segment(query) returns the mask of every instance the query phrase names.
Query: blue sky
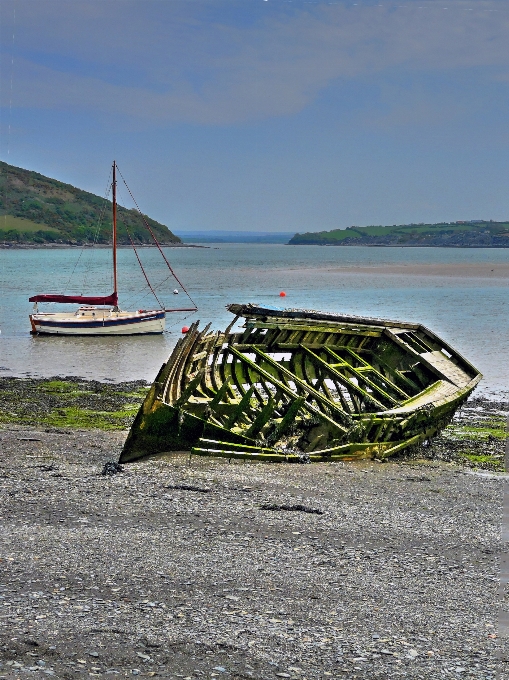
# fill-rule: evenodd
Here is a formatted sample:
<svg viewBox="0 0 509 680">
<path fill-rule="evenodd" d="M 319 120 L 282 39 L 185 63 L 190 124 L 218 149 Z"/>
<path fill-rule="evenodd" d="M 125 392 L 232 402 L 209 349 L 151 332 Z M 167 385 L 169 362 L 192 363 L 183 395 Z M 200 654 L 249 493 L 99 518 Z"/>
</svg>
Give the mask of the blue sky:
<svg viewBox="0 0 509 680">
<path fill-rule="evenodd" d="M 102 195 L 112 159 L 116 159 L 143 211 L 175 230 L 214 229 L 281 231 L 313 231 L 359 225 L 509 217 L 509 2 L 501 0 L 400 0 L 396 2 L 311 2 L 283 0 L 43 0 L 3 0 L 0 6 L 1 88 L 1 157 L 9 163 L 37 171 Z"/>
</svg>

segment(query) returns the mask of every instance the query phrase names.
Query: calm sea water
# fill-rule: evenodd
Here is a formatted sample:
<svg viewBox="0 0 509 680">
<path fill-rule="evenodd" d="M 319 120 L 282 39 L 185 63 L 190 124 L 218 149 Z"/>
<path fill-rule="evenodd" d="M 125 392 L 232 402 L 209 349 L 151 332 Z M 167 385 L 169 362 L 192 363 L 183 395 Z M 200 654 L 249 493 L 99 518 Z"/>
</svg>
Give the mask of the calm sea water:
<svg viewBox="0 0 509 680">
<path fill-rule="evenodd" d="M 122 338 L 59 338 L 31 336 L 28 318 L 32 305 L 27 301 L 31 294 L 54 292 L 105 294 L 111 292 L 111 253 L 107 250 L 0 250 L 0 375 L 23 376 L 73 375 L 102 380 L 120 381 L 132 379 L 152 380 L 180 335 L 182 326 L 198 319 L 216 329 L 224 328 L 232 318 L 224 306 L 230 302 L 257 302 L 406 320 L 423 323 L 448 341 L 483 372 L 485 378 L 479 391 L 492 395 L 509 392 L 509 282 L 508 278 L 463 276 L 461 268 L 454 276 L 425 276 L 412 274 L 412 265 L 461 265 L 490 264 L 494 267 L 509 263 L 509 250 L 468 249 L 327 247 L 242 244 L 221 244 L 206 248 L 166 249 L 167 256 L 199 307 L 199 313 L 168 315 L 166 335 Z M 150 308 L 154 304 L 132 252 L 123 248 L 119 253 L 119 283 L 121 306 L 125 309 Z M 166 306 L 189 306 L 184 294 L 172 295 L 171 290 L 181 287 L 173 279 L 165 280 L 169 272 L 156 249 L 142 249 L 141 255 L 151 279 L 157 285 Z M 407 264 L 409 273 L 404 275 L 390 274 L 390 266 Z M 366 267 L 383 268 L 365 272 L 355 270 Z M 284 302 L 278 295 L 282 289 L 288 294 Z M 55 304 L 45 308 L 54 312 Z"/>
</svg>

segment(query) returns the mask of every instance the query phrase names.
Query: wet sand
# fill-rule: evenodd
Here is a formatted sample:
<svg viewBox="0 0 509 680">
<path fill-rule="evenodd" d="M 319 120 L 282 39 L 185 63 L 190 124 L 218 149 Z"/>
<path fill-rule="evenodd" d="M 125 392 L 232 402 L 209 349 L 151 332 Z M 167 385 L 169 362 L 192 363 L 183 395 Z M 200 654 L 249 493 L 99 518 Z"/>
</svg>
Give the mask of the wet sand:
<svg viewBox="0 0 509 680">
<path fill-rule="evenodd" d="M 432 277 L 444 277 L 474 279 L 500 279 L 509 280 L 509 262 L 505 263 L 450 263 L 383 265 L 363 266 L 321 267 L 317 270 L 316 268 L 298 268 L 302 272 L 315 272 L 335 274 L 350 274 L 354 275 L 365 274 L 376 276 L 381 276 Z"/>
</svg>

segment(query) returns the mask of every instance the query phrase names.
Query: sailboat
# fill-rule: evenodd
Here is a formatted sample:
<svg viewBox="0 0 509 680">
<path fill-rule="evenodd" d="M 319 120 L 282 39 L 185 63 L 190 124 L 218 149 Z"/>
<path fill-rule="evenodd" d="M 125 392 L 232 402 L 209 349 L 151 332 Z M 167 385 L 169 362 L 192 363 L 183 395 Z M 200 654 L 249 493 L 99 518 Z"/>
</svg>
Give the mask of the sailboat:
<svg viewBox="0 0 509 680">
<path fill-rule="evenodd" d="M 117 165 L 114 160 L 112 167 L 112 244 L 113 292 L 109 295 L 101 296 L 42 294 L 31 296 L 28 301 L 35 303 L 33 313 L 29 315 L 32 330 L 32 334 L 68 335 L 73 336 L 93 335 L 110 336 L 122 335 L 161 334 L 165 331 L 166 312 L 190 312 L 197 311 L 197 307 L 174 272 L 152 230 L 136 204 L 142 218 L 172 275 L 192 302 L 193 307 L 174 309 L 165 309 L 158 299 L 144 269 L 133 241 L 128 231 L 130 241 L 148 286 L 159 304 L 158 308 L 149 310 L 125 311 L 120 309 L 118 301 L 117 270 L 117 206 L 116 195 L 117 181 L 116 177 Z M 45 302 L 50 303 L 80 304 L 80 307 L 73 313 L 40 313 L 36 304 Z"/>
</svg>

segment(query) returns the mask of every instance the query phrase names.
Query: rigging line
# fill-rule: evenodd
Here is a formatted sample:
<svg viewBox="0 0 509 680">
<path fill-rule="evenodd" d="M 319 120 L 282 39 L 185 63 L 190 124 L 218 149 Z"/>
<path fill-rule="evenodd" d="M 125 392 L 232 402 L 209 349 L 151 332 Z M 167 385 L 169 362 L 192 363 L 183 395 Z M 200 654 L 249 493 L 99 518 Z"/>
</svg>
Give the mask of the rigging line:
<svg viewBox="0 0 509 680">
<path fill-rule="evenodd" d="M 146 275 L 145 277 L 146 283 L 138 293 L 135 292 L 122 303 L 127 308 L 135 305 L 140 305 L 142 300 L 143 300 L 150 295 L 153 295 L 156 288 L 152 286 Z M 120 185 L 117 185 L 117 206 L 126 208 L 126 201 Z M 118 227 L 118 233 L 121 234 L 121 228 L 124 227 L 128 236 L 131 240 L 131 246 L 133 243 L 134 239 L 131 239 L 127 225 L 124 221 L 119 218 Z M 141 259 L 137 255 L 135 247 L 133 247 L 139 263 Z M 143 245 L 142 241 L 137 245 Z M 140 267 L 143 272 L 143 268 L 140 263 Z M 149 291 L 143 294 L 146 289 Z"/>
<path fill-rule="evenodd" d="M 171 275 L 168 275 L 167 277 L 160 282 L 153 286 L 154 291 L 155 290 L 158 290 L 167 280 L 171 278 Z"/>
<path fill-rule="evenodd" d="M 152 294 L 152 291 L 147 283 L 139 292 L 138 294 L 134 293 L 129 297 L 127 299 L 125 303 L 127 307 L 127 305 L 131 305 L 138 304 L 139 301 L 144 300 L 147 296 Z M 146 293 L 145 291 L 148 287 L 149 289 Z"/>
<path fill-rule="evenodd" d="M 191 316 L 195 312 L 191 312 L 191 313 L 178 320 L 175 320 L 173 324 L 169 324 L 171 325 L 163 332 L 169 334 L 170 332 L 169 328 L 173 328 L 176 325 L 181 323 Z"/>
<path fill-rule="evenodd" d="M 153 291 L 156 291 L 161 288 L 168 279 L 170 279 L 172 275 L 170 274 L 164 279 L 152 287 Z M 136 299 L 144 299 L 148 294 L 147 292 L 143 297 Z M 195 309 L 198 310 L 198 309 L 195 305 Z"/>
<path fill-rule="evenodd" d="M 98 226 L 97 224 L 95 231 L 95 235 L 92 231 L 93 239 L 92 245 L 95 246 L 97 242 L 98 234 L 104 218 L 104 214 L 107 206 L 104 204 L 100 212 Z M 71 273 L 64 289 L 64 293 L 65 295 L 68 288 L 85 250 L 84 245 L 81 249 L 79 256 Z M 110 175 L 109 175 L 105 191 L 105 198 L 109 191 L 110 177 L 112 172 L 110 169 Z M 82 285 L 82 294 L 86 287 L 86 282 L 88 278 L 88 270 L 85 274 L 85 278 Z"/>
<path fill-rule="evenodd" d="M 172 276 L 176 278 L 173 272 L 172 272 L 161 281 L 155 284 L 150 283 L 150 291 L 158 291 Z M 123 193 L 120 187 L 118 187 L 117 192 L 117 197 L 120 197 L 119 206 L 121 200 L 125 208 L 126 202 Z M 141 241 L 139 245 L 143 246 L 143 241 Z M 147 297 L 148 293 L 147 294 L 142 297 Z"/>
<path fill-rule="evenodd" d="M 112 184 L 112 169 L 110 169 L 104 193 L 104 202 L 100 210 L 99 219 L 94 232 L 93 233 L 93 238 L 92 247 L 96 246 L 100 236 L 101 228 L 102 227 L 108 205 L 108 196 L 110 192 Z M 91 269 L 92 256 L 92 251 L 90 251 L 88 259 L 85 262 L 85 268 L 82 286 L 85 291 L 88 286 L 88 280 Z M 112 279 L 113 275 L 111 272 L 110 277 L 110 286 L 114 285 Z"/>
<path fill-rule="evenodd" d="M 138 253 L 126 224 L 124 223 L 125 228 L 139 264 L 144 276 L 147 283 L 151 291 L 158 303 L 161 309 L 165 309 L 164 308 L 157 296 L 151 285 L 144 268 L 140 259 Z"/>
<path fill-rule="evenodd" d="M 135 303 L 138 304 L 149 295 L 153 293 L 149 288 L 148 292 L 144 293 L 145 289 L 149 287 L 147 284 L 139 291 L 139 294 L 134 294 L 127 298 L 124 303 L 126 307 L 133 306 Z"/>
<path fill-rule="evenodd" d="M 126 308 L 136 305 L 140 305 L 142 300 L 149 296 L 154 294 L 157 286 L 152 286 L 146 275 L 145 277 L 146 283 L 139 292 L 133 292 L 123 303 Z M 122 207 L 127 210 L 126 205 L 126 201 L 120 185 L 117 185 L 117 206 Z M 122 227 L 124 227 L 128 236 L 131 240 L 131 245 L 135 239 L 131 239 L 131 235 L 129 234 L 127 224 L 119 218 L 118 225 L 118 232 L 120 235 Z M 136 254 L 139 264 L 141 259 L 138 257 L 134 246 L 132 247 Z M 139 241 L 138 246 L 143 246 L 143 241 Z M 149 290 L 144 294 L 143 294 L 146 289 Z M 143 272 L 143 268 L 140 264 L 140 267 Z"/>
<path fill-rule="evenodd" d="M 151 296 L 151 292 L 150 291 L 144 295 L 140 297 L 131 296 L 124 301 L 123 300 L 123 305 L 127 309 L 128 309 L 135 306 L 135 305 L 141 308 L 143 305 L 142 303 L 145 298 L 150 294 Z"/>
<path fill-rule="evenodd" d="M 154 290 L 158 290 L 167 280 L 171 278 L 171 275 L 168 275 L 168 276 L 156 285 L 154 286 Z M 189 300 L 190 298 L 194 305 L 195 304 L 195 308 L 198 309 L 196 305 L 193 300 L 190 297 Z"/>
<path fill-rule="evenodd" d="M 126 307 L 134 305 L 134 303 L 139 304 L 150 294 L 155 294 L 153 290 L 152 290 L 140 296 L 132 296 L 126 300 L 125 305 Z M 164 308 L 164 311 L 172 313 L 175 312 L 189 312 L 193 313 L 199 311 L 196 307 L 192 309 L 190 308 L 176 308 L 172 309 Z"/>
<path fill-rule="evenodd" d="M 153 231 L 145 218 L 138 205 L 120 170 L 117 167 L 120 175 L 143 221 L 146 227 L 149 231 L 158 249 L 172 274 L 193 304 L 198 307 L 185 287 L 179 279 L 175 273 L 169 262 L 166 257 Z"/>
</svg>

